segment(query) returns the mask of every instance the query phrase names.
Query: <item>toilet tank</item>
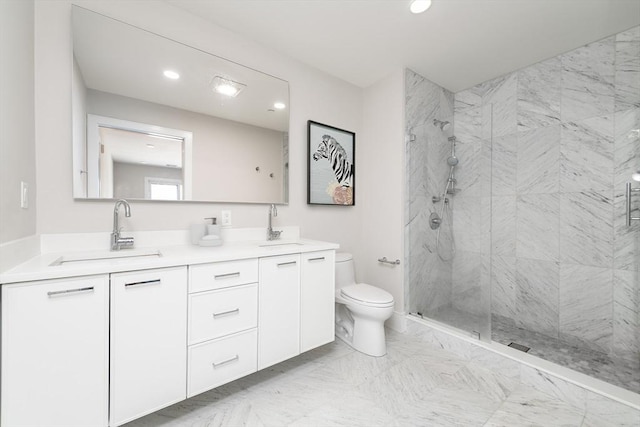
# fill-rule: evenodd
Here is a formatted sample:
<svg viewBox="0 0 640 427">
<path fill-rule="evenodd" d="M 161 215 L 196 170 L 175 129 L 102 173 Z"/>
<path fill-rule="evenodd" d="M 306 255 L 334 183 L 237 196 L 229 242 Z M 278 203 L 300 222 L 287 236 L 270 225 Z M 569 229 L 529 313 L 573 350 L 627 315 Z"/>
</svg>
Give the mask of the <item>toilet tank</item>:
<svg viewBox="0 0 640 427">
<path fill-rule="evenodd" d="M 355 280 L 354 265 L 352 255 L 349 253 L 336 253 L 335 260 L 336 264 L 335 271 L 335 282 L 336 290 L 356 283 Z"/>
</svg>

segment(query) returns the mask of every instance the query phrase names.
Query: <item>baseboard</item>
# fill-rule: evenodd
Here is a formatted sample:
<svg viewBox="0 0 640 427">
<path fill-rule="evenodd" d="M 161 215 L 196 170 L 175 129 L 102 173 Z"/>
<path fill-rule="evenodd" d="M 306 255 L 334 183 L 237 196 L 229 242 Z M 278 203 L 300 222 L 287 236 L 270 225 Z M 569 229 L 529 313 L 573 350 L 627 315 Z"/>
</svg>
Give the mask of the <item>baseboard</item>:
<svg viewBox="0 0 640 427">
<path fill-rule="evenodd" d="M 407 329 L 407 323 L 406 314 L 402 312 L 398 312 L 394 311 L 391 317 L 385 322 L 385 326 L 397 332 L 404 333 Z"/>
</svg>

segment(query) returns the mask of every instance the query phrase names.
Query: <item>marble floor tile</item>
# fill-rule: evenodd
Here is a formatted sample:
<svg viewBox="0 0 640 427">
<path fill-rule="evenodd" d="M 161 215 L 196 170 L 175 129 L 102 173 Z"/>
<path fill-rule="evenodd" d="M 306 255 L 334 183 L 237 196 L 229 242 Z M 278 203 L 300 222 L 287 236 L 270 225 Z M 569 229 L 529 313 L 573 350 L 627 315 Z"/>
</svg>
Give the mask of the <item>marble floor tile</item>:
<svg viewBox="0 0 640 427">
<path fill-rule="evenodd" d="M 593 394 L 586 397 L 582 407 L 574 404 L 563 395 L 523 385 L 520 381 L 520 364 L 451 337 L 468 347 L 464 357 L 428 342 L 437 331 L 417 325 L 404 334 L 387 331 L 388 355 L 380 358 L 369 357 L 356 352 L 339 340 L 306 353 L 291 360 L 204 393 L 129 423 L 128 427 L 152 426 L 173 427 L 230 427 L 253 426 L 257 427 L 314 426 L 322 427 L 429 426 L 558 426 L 562 425 L 581 426 L 632 425 L 638 412 Z M 604 424 L 608 418 L 618 424 Z"/>
<path fill-rule="evenodd" d="M 529 354 L 588 375 L 640 394 L 640 365 L 636 362 L 618 358 L 614 358 L 604 353 L 583 347 L 579 347 L 561 340 L 557 337 L 553 337 L 522 328 L 517 327 L 506 319 L 493 315 L 492 322 L 492 340 L 507 345 L 511 342 L 515 342 L 530 347 Z"/>
<path fill-rule="evenodd" d="M 561 399 L 553 397 L 526 386 L 521 386 L 517 391 L 513 393 L 487 422 L 484 426 L 488 427 L 527 426 L 580 426 L 584 417 L 584 412 L 570 405 Z"/>
</svg>

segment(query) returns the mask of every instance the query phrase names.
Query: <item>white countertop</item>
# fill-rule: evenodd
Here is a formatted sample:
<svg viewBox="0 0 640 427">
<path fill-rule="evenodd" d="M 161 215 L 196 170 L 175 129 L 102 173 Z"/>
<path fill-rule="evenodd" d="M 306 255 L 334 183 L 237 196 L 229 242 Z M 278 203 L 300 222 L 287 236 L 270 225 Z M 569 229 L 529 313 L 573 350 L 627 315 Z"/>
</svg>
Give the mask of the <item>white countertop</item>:
<svg viewBox="0 0 640 427">
<path fill-rule="evenodd" d="M 102 254 L 111 254 L 107 251 L 71 251 L 46 253 L 35 257 L 7 271 L 0 274 L 0 285 L 20 282 L 92 275 L 178 266 L 272 256 L 295 253 L 304 253 L 338 248 L 339 244 L 305 239 L 294 240 L 228 242 L 216 247 L 203 247 L 192 245 L 182 245 L 128 249 L 122 249 L 118 254 L 136 255 L 158 250 L 162 256 L 141 256 L 133 258 L 114 258 L 85 261 L 72 261 L 57 265 L 50 265 L 61 257 L 70 258 L 98 257 Z"/>
</svg>

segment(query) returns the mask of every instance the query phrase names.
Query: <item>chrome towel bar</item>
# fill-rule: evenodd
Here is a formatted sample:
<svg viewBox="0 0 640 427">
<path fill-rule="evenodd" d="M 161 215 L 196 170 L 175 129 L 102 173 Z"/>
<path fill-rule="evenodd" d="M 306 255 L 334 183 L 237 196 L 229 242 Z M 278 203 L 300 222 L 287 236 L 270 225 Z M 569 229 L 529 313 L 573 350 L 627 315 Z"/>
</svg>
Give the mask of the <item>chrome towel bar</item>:
<svg viewBox="0 0 640 427">
<path fill-rule="evenodd" d="M 394 261 L 390 261 L 385 257 L 383 257 L 378 259 L 378 262 L 383 263 L 394 265 L 400 265 L 400 263 L 401 263 L 399 259 L 397 259 Z"/>
</svg>

